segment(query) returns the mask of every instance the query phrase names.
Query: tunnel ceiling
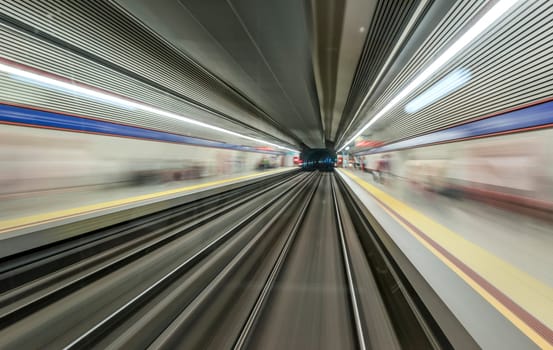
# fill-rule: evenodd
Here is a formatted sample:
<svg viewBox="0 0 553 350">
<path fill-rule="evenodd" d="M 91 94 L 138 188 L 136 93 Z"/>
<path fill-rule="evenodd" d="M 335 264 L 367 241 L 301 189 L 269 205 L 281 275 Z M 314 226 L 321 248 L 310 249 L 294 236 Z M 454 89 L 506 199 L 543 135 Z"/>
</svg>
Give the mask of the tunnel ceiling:
<svg viewBox="0 0 553 350">
<path fill-rule="evenodd" d="M 295 0 L 269 1 L 248 0 L 236 1 L 174 0 L 119 0 L 122 6 L 185 54 L 225 81 L 262 110 L 289 133 L 309 147 L 324 147 L 324 142 L 313 73 L 310 40 L 310 28 L 305 15 L 308 11 L 304 2 Z"/>
<path fill-rule="evenodd" d="M 520 1 L 484 32 L 429 77 L 424 82 L 381 115 L 351 146 L 350 152 L 354 153 L 371 148 L 371 144 L 387 144 L 409 139 L 417 135 L 427 135 L 435 131 L 489 116 L 550 97 L 553 93 L 550 47 L 551 48 L 550 34 L 553 29 L 553 23 L 547 20 L 553 13 L 553 3 L 549 1 Z M 359 108 L 359 116 L 351 122 L 350 130 L 358 130 L 388 106 L 402 90 L 464 35 L 471 26 L 497 5 L 497 1 L 482 2 L 466 1 L 434 1 L 412 27 L 412 33 L 382 78 L 382 82 L 368 97 L 366 103 Z M 445 86 L 455 79 L 459 79 L 459 74 L 463 74 L 462 84 L 436 99 L 427 99 L 419 109 L 409 109 L 409 103 L 420 100 L 439 86 Z"/>
<path fill-rule="evenodd" d="M 374 107 L 382 104 L 428 60 L 464 22 L 459 16 L 451 17 L 449 13 L 464 13 L 464 8 L 480 8 L 469 1 L 442 0 L 379 1 L 375 0 L 284 0 L 274 1 L 240 0 L 213 1 L 197 0 L 100 0 L 91 2 L 46 1 L 42 2 L 8 1 L 0 5 L 1 19 L 18 32 L 13 35 L 31 36 L 41 44 L 53 46 L 47 52 L 59 51 L 83 61 L 77 65 L 65 65 L 57 59 L 38 63 L 23 52 L 19 60 L 27 60 L 30 66 L 65 76 L 172 111 L 248 137 L 252 140 L 259 139 L 298 149 L 332 147 L 349 137 L 374 115 Z M 135 114 L 112 116 L 128 123 L 207 138 L 218 137 L 184 124 L 175 126 L 154 115 Z M 420 124 L 413 128 L 409 118 L 402 118 L 400 126 L 395 118 L 376 129 L 382 139 L 407 136 L 426 131 Z M 106 73 L 93 74 L 87 66 L 93 67 Z M 232 134 L 224 141 L 233 143 Z M 438 26 L 444 35 L 435 34 Z M 11 49 L 10 56 L 20 53 Z"/>
<path fill-rule="evenodd" d="M 245 0 L 212 1 L 198 0 L 116 0 L 119 5 L 179 50 L 225 82 L 260 109 L 293 138 L 312 148 L 332 147 L 339 134 L 349 130 L 350 122 L 363 102 L 364 96 L 380 82 L 379 72 L 383 69 L 389 69 L 385 61 L 391 54 L 403 31 L 418 7 L 426 9 L 433 1 L 320 0 L 304 1 L 291 0 L 269 1 Z"/>
</svg>

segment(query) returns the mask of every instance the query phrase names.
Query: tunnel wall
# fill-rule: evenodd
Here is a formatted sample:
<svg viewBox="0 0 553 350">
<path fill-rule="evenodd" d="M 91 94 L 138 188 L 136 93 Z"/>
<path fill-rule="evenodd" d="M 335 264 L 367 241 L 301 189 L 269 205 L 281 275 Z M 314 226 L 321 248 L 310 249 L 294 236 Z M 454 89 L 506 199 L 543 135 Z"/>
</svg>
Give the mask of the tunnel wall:
<svg viewBox="0 0 553 350">
<path fill-rule="evenodd" d="M 377 169 L 379 161 L 386 155 L 390 161 L 390 173 L 424 189 L 443 191 L 454 188 L 483 195 L 506 195 L 525 200 L 536 201 L 536 205 L 543 205 L 553 208 L 553 140 L 553 129 L 541 130 L 435 145 L 367 155 L 361 157 L 367 169 Z"/>
<path fill-rule="evenodd" d="M 0 150 L 0 193 L 13 193 L 84 186 L 135 185 L 191 180 L 222 175 L 246 173 L 262 168 L 283 166 L 285 162 L 284 156 L 266 153 L 248 152 L 210 147 L 204 147 L 119 137 L 8 125 L 0 125 L 0 139 L 2 143 Z"/>
</svg>

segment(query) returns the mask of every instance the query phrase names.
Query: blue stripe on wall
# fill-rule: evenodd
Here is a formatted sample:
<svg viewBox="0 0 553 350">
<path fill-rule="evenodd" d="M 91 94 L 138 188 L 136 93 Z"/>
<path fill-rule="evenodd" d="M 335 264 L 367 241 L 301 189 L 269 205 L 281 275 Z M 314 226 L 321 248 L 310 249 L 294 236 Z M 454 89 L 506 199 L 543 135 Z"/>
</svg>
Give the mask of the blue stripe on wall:
<svg viewBox="0 0 553 350">
<path fill-rule="evenodd" d="M 243 151 L 277 154 L 281 152 L 275 152 L 259 150 L 253 147 L 243 146 L 185 136 L 113 123 L 104 121 L 60 114 L 7 105 L 0 104 L 0 123 L 14 123 L 36 127 L 49 128 L 54 128 L 71 131 L 90 133 L 97 133 L 110 136 L 129 137 L 141 139 L 176 143 L 206 147 L 211 147 Z"/>
<path fill-rule="evenodd" d="M 420 136 L 375 148 L 364 152 L 360 152 L 359 155 L 394 151 L 407 148 L 413 148 L 436 143 L 447 142 L 468 138 L 479 137 L 507 132 L 515 132 L 519 130 L 551 124 L 553 124 L 553 101 L 547 102 L 484 119 L 460 125 L 425 135 Z"/>
</svg>

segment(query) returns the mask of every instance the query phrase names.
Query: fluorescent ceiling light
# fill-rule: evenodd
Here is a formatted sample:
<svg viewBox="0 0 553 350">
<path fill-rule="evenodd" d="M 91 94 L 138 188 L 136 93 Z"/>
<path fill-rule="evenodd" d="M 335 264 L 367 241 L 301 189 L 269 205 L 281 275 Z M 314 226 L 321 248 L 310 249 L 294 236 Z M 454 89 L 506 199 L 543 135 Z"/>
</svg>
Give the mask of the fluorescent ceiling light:
<svg viewBox="0 0 553 350">
<path fill-rule="evenodd" d="M 425 69 L 400 92 L 365 125 L 338 150 L 339 152 L 352 142 L 384 115 L 388 112 L 407 96 L 420 86 L 431 76 L 435 73 L 454 57 L 463 49 L 481 34 L 494 23 L 520 0 L 500 0 L 487 12 L 453 44 L 446 50 L 433 62 Z"/>
<path fill-rule="evenodd" d="M 431 0 L 421 0 L 412 15 L 395 44 L 393 48 L 390 52 L 385 62 L 380 69 L 378 75 L 374 78 L 370 87 L 366 93 L 362 101 L 357 108 L 355 113 L 348 123 L 344 130 L 348 131 L 350 127 L 355 121 L 359 115 L 365 104 L 380 81 L 383 76 L 388 70 L 394 59 L 403 46 L 404 42 L 416 26 L 426 7 Z"/>
<path fill-rule="evenodd" d="M 113 105 L 117 107 L 122 108 L 129 110 L 135 110 L 137 109 L 126 101 L 123 103 L 119 100 L 107 99 L 103 96 L 99 96 L 95 94 L 83 93 L 74 89 L 72 90 L 62 86 L 49 83 L 35 79 L 28 78 L 21 75 L 9 74 L 14 79 L 28 84 L 32 84 L 49 90 L 53 90 L 68 94 L 102 103 L 109 104 Z M 103 95 L 109 96 L 109 94 L 105 94 Z"/>
<path fill-rule="evenodd" d="M 468 83 L 470 81 L 471 75 L 470 70 L 463 68 L 458 68 L 447 75 L 408 103 L 407 104 L 404 109 L 408 113 L 415 113 L 432 104 L 447 95 L 457 90 Z"/>
<path fill-rule="evenodd" d="M 91 88 L 57 79 L 30 71 L 2 63 L 0 63 L 0 71 L 34 83 L 43 86 L 55 87 L 57 89 L 91 99 L 109 103 L 127 108 L 145 111 L 184 122 L 238 137 L 277 148 L 294 152 L 298 152 L 296 150 L 282 146 L 266 141 L 245 135 L 182 116 L 177 114 L 154 107 L 119 96 Z"/>
</svg>

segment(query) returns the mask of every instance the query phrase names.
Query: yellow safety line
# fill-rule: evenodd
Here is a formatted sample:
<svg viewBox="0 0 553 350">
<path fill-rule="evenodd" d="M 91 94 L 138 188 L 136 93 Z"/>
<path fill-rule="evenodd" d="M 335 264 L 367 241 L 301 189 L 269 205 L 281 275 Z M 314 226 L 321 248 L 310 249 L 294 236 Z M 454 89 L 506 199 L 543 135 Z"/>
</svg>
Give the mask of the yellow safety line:
<svg viewBox="0 0 553 350">
<path fill-rule="evenodd" d="M 159 192 L 141 195 L 110 201 L 73 208 L 50 212 L 23 217 L 5 220 L 0 220 L 0 233 L 4 233 L 14 230 L 67 218 L 90 213 L 102 210 L 120 206 L 138 202 L 157 198 L 169 195 L 182 193 L 228 183 L 266 175 L 283 171 L 283 169 L 277 169 L 260 173 L 256 173 L 228 179 L 224 179 L 205 183 L 188 186 Z"/>
<path fill-rule="evenodd" d="M 398 215 L 422 232 L 447 251 L 466 265 L 538 320 L 551 329 L 553 325 L 553 289 L 531 276 L 485 250 L 412 208 L 383 191 L 373 186 L 346 170 L 338 170 L 353 180 L 385 205 L 377 202 L 383 209 L 438 258 L 474 289 L 479 294 L 515 325 L 519 329 L 541 348 L 553 349 L 551 344 L 524 321 L 516 315 L 505 305 L 484 289 L 480 284 L 457 267 L 452 261 L 437 250 L 422 238 L 411 228 L 402 222 Z M 386 206 L 394 210 L 397 214 L 387 209 Z"/>
</svg>

